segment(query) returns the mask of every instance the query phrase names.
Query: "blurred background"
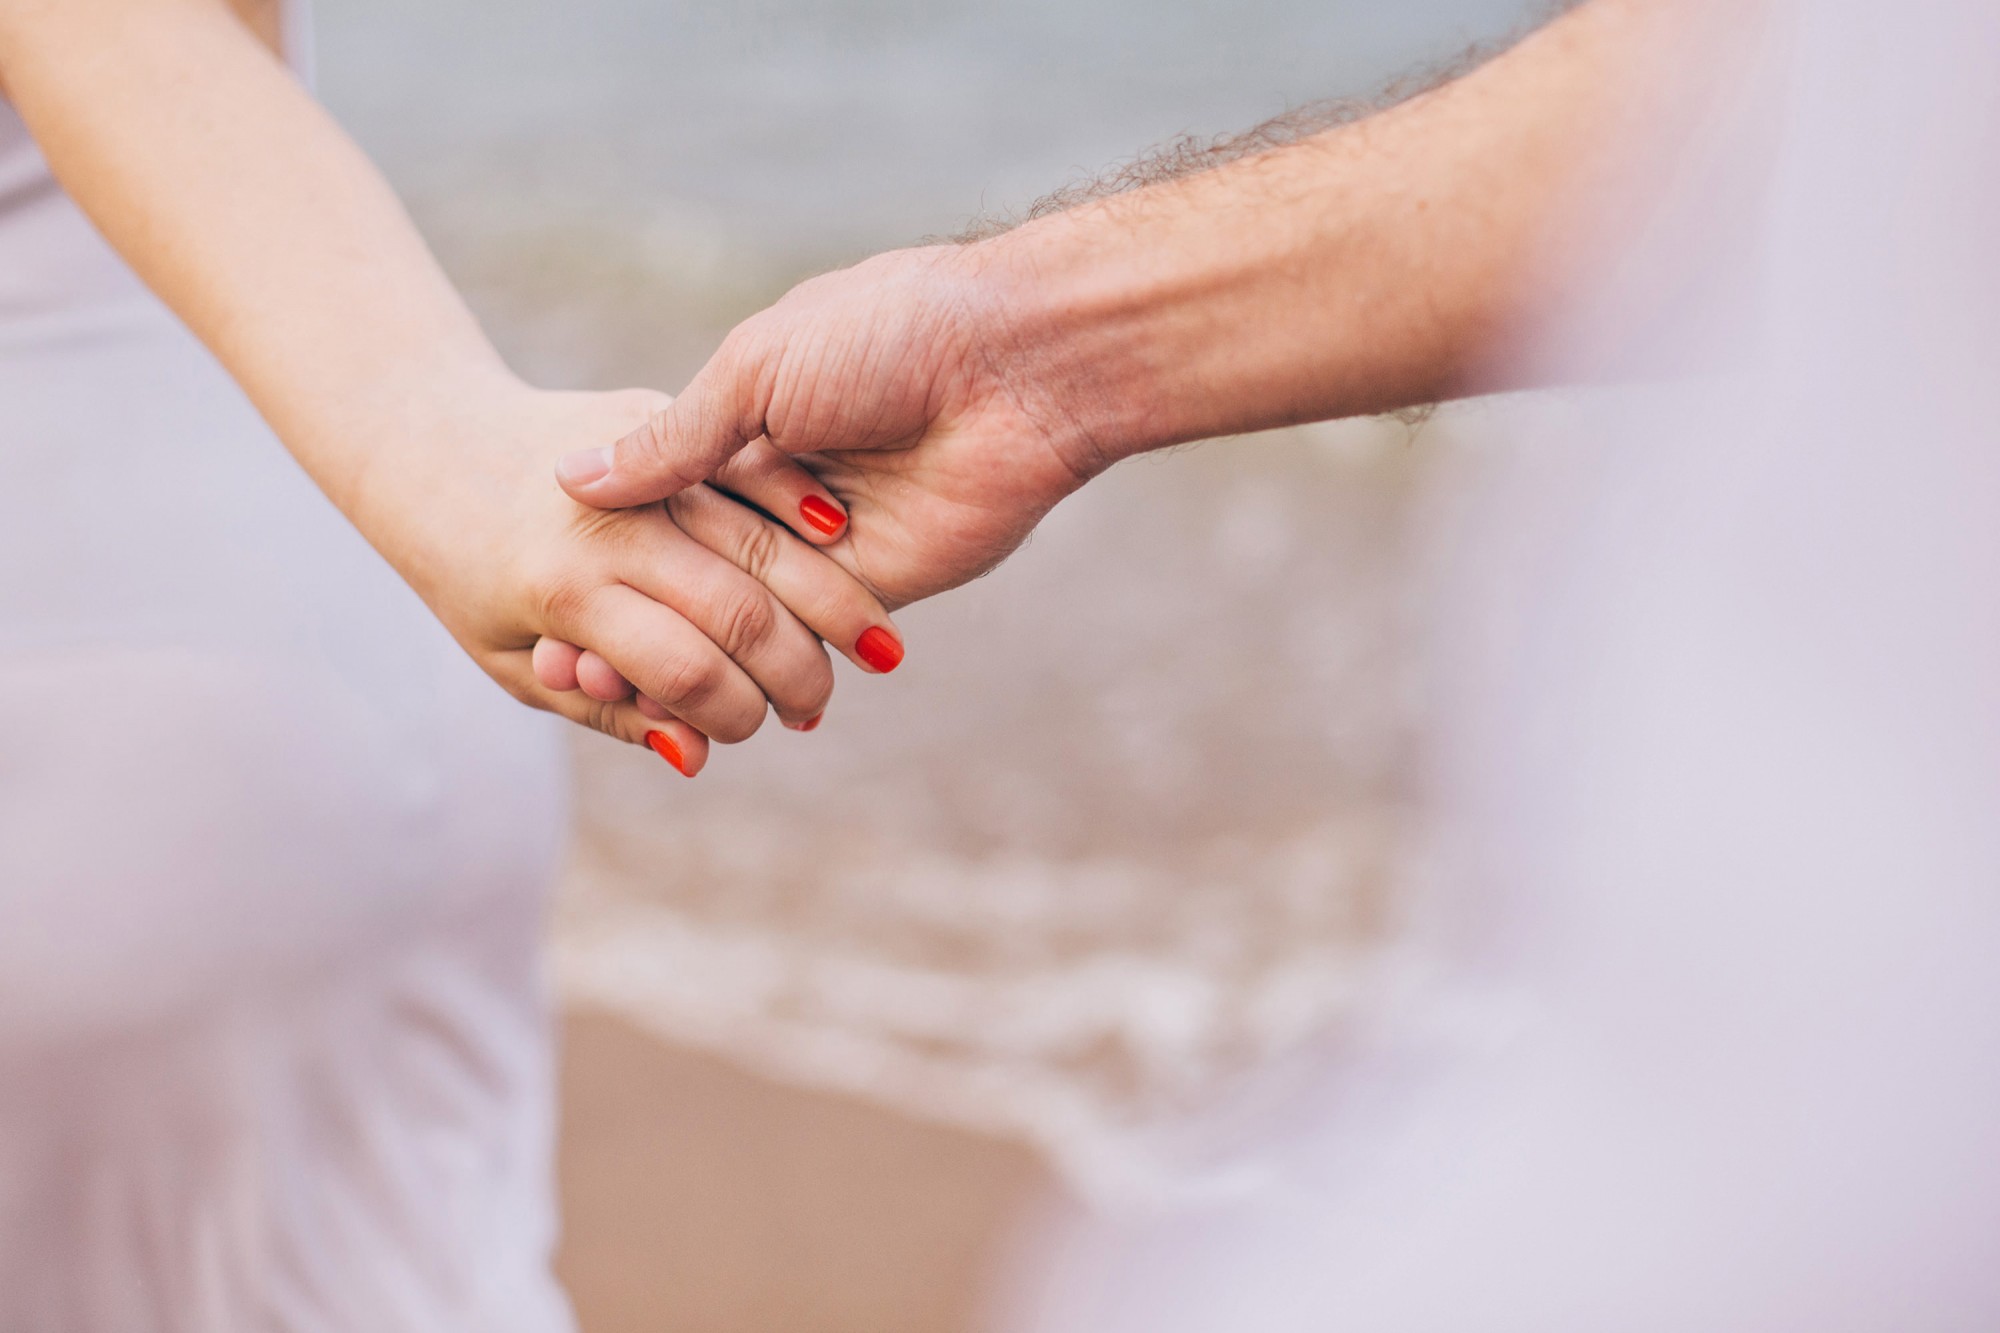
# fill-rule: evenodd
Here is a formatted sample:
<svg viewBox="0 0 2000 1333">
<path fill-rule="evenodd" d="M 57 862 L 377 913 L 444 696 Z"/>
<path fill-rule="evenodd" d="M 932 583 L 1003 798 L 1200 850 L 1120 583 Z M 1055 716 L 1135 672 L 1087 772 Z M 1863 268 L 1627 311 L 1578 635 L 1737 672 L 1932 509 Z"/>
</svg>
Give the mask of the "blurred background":
<svg viewBox="0 0 2000 1333">
<path fill-rule="evenodd" d="M 1476 406 L 1413 422 L 1365 421 L 1277 434 L 1128 464 L 1058 510 L 1029 547 L 984 582 L 899 615 L 910 658 L 887 680 L 847 672 L 822 729 L 808 736 L 770 728 L 687 783 L 643 751 L 577 738 L 577 847 L 556 922 L 555 977 L 565 1004 L 562 1270 L 587 1333 L 975 1329 L 1024 1229 L 1057 1208 L 1116 1218 L 1199 1195 L 1232 1171 L 1225 1124 L 1339 1024 L 1403 937 L 1426 860 L 1414 808 L 1422 676 L 1413 638 L 1454 475 L 1494 431 L 1493 409 Z M 814 272 L 1000 216 L 1183 133 L 1207 138 L 1321 97 L 1368 96 L 1392 78 L 1517 31 L 1547 6 L 1516 0 L 1013 0 L 753 0 L 712 7 L 628 0 L 320 0 L 318 66 L 322 95 L 384 167 L 517 368 L 550 387 L 680 386 L 730 326 Z"/>
</svg>

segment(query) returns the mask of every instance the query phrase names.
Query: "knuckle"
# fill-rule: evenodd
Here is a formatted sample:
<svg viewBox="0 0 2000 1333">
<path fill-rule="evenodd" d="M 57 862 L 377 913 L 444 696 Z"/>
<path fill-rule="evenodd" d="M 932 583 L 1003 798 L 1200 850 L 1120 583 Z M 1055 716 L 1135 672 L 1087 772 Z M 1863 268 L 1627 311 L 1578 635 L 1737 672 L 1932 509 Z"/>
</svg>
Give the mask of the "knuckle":
<svg viewBox="0 0 2000 1333">
<path fill-rule="evenodd" d="M 783 539 L 777 527 L 744 510 L 739 534 L 735 543 L 735 563 L 748 574 L 760 582 L 767 582 L 784 552 Z"/>
<path fill-rule="evenodd" d="M 582 512 L 572 517 L 572 531 L 592 557 L 604 562 L 603 569 L 608 572 L 617 568 L 619 564 L 645 554 L 649 548 L 641 516 L 645 511 L 633 509 Z"/>
<path fill-rule="evenodd" d="M 738 659 L 768 644 L 781 622 L 770 599 L 759 590 L 739 589 L 726 594 L 717 610 L 714 639 L 729 657 Z"/>
<path fill-rule="evenodd" d="M 645 676 L 644 692 L 676 713 L 700 712 L 715 700 L 721 691 L 725 678 L 721 665 L 712 660 L 676 656 L 658 664 Z"/>
<path fill-rule="evenodd" d="M 600 584 L 585 571 L 571 568 L 552 571 L 539 579 L 535 599 L 545 624 L 555 627 L 559 631 L 570 630 L 587 622 Z"/>
</svg>

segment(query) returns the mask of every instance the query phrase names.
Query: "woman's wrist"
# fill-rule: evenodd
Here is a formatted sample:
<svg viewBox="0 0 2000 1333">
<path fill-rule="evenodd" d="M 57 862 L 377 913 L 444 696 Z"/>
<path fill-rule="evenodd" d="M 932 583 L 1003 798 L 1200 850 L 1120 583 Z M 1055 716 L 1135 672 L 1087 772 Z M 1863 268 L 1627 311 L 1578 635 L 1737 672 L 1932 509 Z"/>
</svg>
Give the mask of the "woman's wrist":
<svg viewBox="0 0 2000 1333">
<path fill-rule="evenodd" d="M 428 601 L 437 582 L 464 560 L 468 535 L 457 530 L 461 497 L 479 497 L 479 503 L 503 508 L 516 492 L 517 475 L 533 468 L 510 444 L 543 395 L 507 371 L 496 359 L 468 358 L 429 368 L 423 376 L 386 376 L 343 412 L 320 420 L 312 429 L 339 432 L 344 438 L 330 448 L 293 448 L 302 456 L 314 454 L 334 461 L 340 477 L 315 477 L 370 544 Z"/>
</svg>

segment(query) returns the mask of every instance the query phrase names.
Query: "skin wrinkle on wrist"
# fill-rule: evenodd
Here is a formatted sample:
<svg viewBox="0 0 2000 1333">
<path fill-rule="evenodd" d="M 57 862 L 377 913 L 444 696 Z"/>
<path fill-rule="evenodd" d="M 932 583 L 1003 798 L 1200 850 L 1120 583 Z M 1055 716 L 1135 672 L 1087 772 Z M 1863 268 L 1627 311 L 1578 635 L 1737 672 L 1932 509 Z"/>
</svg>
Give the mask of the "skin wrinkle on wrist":
<svg viewBox="0 0 2000 1333">
<path fill-rule="evenodd" d="M 980 361 L 975 370 L 1035 427 L 1064 475 L 1064 492 L 1079 488 L 1117 459 L 1100 459 L 1101 442 L 1091 432 L 1088 416 L 1080 410 L 1076 387 L 1058 370 L 1064 339 L 1049 323 L 1041 297 L 1044 287 L 1026 256 L 1013 253 L 1010 244 L 1018 234 L 1011 232 L 939 252 L 953 270 L 950 299 L 964 321 L 966 353 Z"/>
<path fill-rule="evenodd" d="M 985 306 L 998 312 L 1006 333 L 993 341 L 1005 349 L 1004 366 L 995 369 L 1003 383 L 1037 385 L 1061 428 L 1050 432 L 1053 448 L 1080 485 L 1124 458 L 1154 447 L 1132 418 L 1131 405 L 1150 396 L 1135 363 L 1109 346 L 1110 320 L 1101 302 L 1102 273 L 1095 261 L 1095 244 L 1072 244 L 1070 235 L 1093 219 L 1068 213 L 1045 218 L 987 242 L 995 261 L 983 266 L 980 277 L 992 291 Z"/>
<path fill-rule="evenodd" d="M 1297 260 L 1299 248 L 1267 214 L 1260 216 L 1250 244 L 1217 244 L 1215 215 L 1193 196 L 1209 192 L 1214 183 L 1197 176 L 1170 181 L 1037 220 L 982 244 L 994 247 L 998 261 L 985 267 L 1001 290 L 996 303 L 1010 310 L 1022 379 L 1049 386 L 1068 418 L 1073 471 L 1091 477 L 1126 457 L 1213 434 L 1232 433 L 1232 417 L 1250 418 L 1258 409 L 1249 383 L 1217 383 L 1210 348 L 1218 313 L 1269 275 Z"/>
</svg>

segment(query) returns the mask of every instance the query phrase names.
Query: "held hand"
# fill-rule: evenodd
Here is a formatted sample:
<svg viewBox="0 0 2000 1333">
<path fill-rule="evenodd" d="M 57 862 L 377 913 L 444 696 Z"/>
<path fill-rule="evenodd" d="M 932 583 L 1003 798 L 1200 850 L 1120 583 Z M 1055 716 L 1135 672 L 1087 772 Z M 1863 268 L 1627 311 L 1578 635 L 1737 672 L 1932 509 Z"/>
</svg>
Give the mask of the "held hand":
<svg viewBox="0 0 2000 1333">
<path fill-rule="evenodd" d="M 455 438 L 437 452 L 454 471 L 453 485 L 389 521 L 384 549 L 474 660 L 519 699 L 633 743 L 650 743 L 690 776 L 702 765 L 710 738 L 737 742 L 758 729 L 768 702 L 788 724 L 808 724 L 820 714 L 832 690 L 832 674 L 821 639 L 853 645 L 871 627 L 893 634 L 886 613 L 852 576 L 757 513 L 706 491 L 685 500 L 703 536 L 691 537 L 658 505 L 607 513 L 580 507 L 547 483 L 547 468 L 564 451 L 626 431 L 668 405 L 663 394 L 558 394 L 482 385 L 475 408 L 436 427 Z M 530 652 L 542 635 L 588 646 L 645 697 L 598 698 L 541 684 Z M 737 485 L 771 508 L 816 488 L 801 472 L 765 461 L 761 469 L 739 467 Z M 756 578 L 717 550 L 756 564 Z M 437 495 L 461 495 L 463 505 L 439 506 Z"/>
<path fill-rule="evenodd" d="M 1051 507 L 1098 470 L 1069 406 L 1048 390 L 1017 342 L 1003 291 L 974 246 L 901 250 L 808 282 L 736 329 L 680 398 L 610 445 L 565 457 L 557 473 L 567 493 L 588 505 L 614 510 L 673 497 L 668 509 L 685 525 L 698 524 L 704 503 L 692 488 L 735 459 L 799 454 L 851 514 L 850 533 L 828 551 L 889 606 L 899 606 L 959 585 L 989 570 L 1016 548 Z"/>
</svg>

